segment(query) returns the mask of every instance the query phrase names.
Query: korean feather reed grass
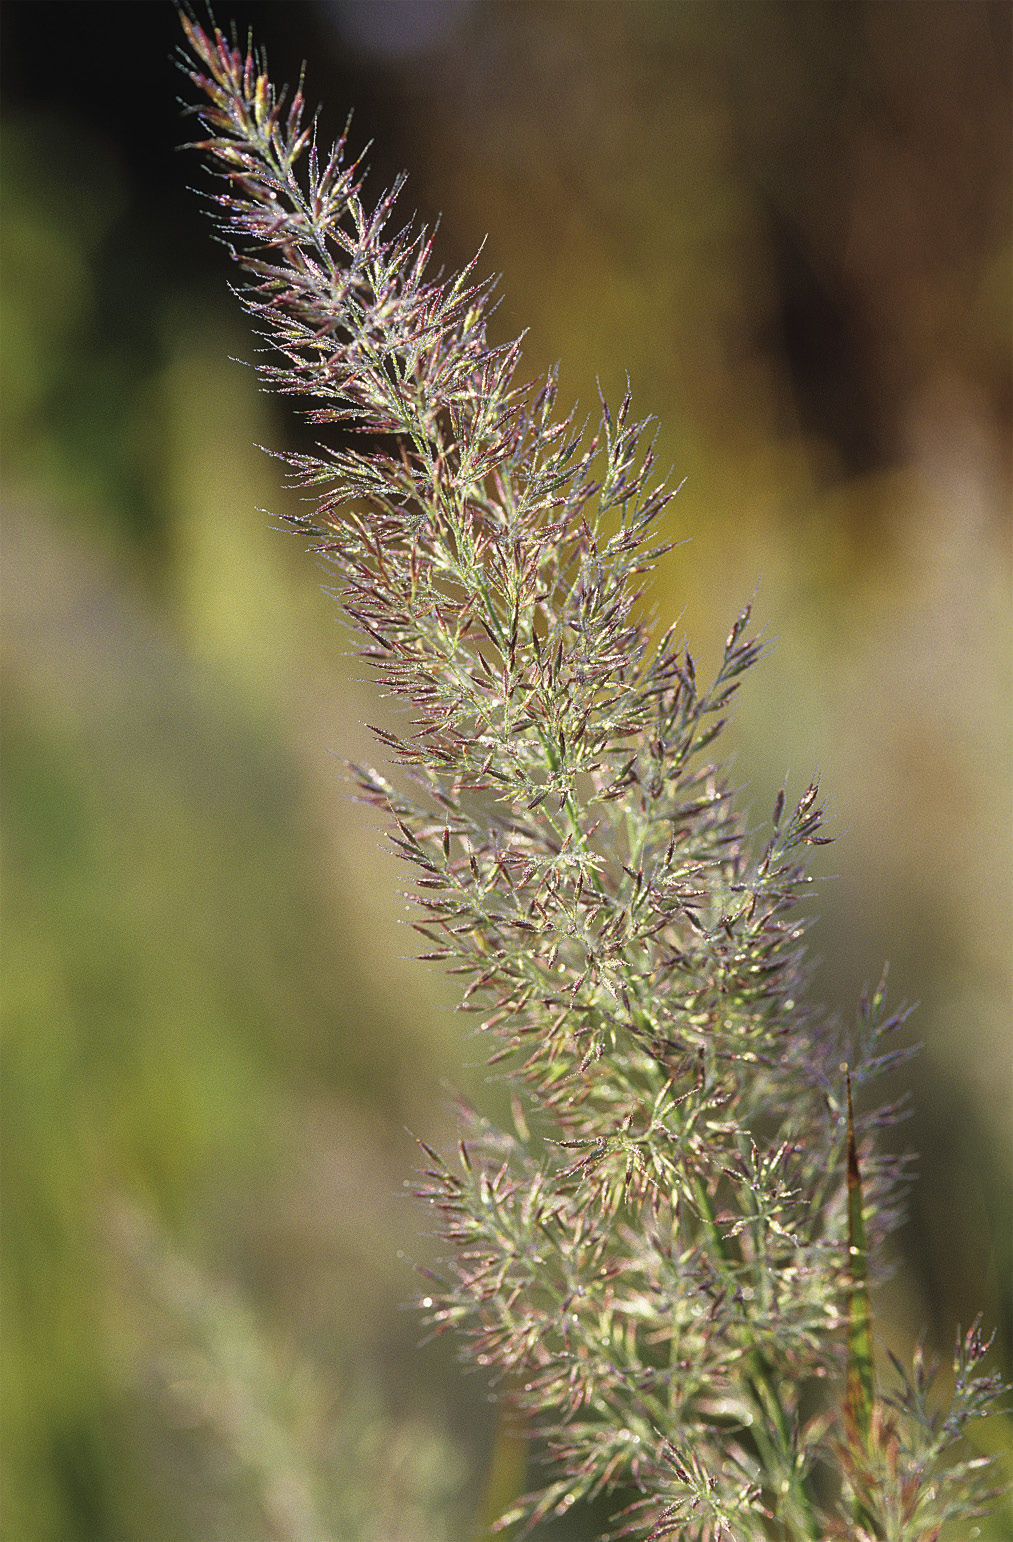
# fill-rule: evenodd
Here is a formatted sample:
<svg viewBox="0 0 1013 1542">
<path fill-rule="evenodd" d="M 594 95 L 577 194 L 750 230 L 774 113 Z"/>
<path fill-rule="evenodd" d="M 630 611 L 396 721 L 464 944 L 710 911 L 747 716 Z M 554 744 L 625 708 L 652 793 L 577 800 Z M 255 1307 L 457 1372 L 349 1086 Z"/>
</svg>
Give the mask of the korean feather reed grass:
<svg viewBox="0 0 1013 1542">
<path fill-rule="evenodd" d="M 629 393 L 591 429 L 557 409 L 555 375 L 530 384 L 517 375 L 521 342 L 491 343 L 486 332 L 492 286 L 470 265 L 451 279 L 431 276 L 432 234 L 393 222 L 400 181 L 371 207 L 343 138 L 325 154 L 298 91 L 286 97 L 254 52 L 186 18 L 184 67 L 200 95 L 201 150 L 217 176 L 214 217 L 243 274 L 242 301 L 271 354 L 260 370 L 270 388 L 305 399 L 310 422 L 337 430 L 333 445 L 285 458 L 313 508 L 296 520 L 333 568 L 336 592 L 383 691 L 404 706 L 403 728 L 376 735 L 407 778 L 356 768 L 360 797 L 383 812 L 395 847 L 410 869 L 423 952 L 462 980 L 462 1007 L 479 1015 L 491 1061 L 513 1086 L 513 1128 L 501 1130 L 468 1111 L 453 1161 L 429 1151 L 419 1193 L 437 1210 L 449 1257 L 422 1304 L 435 1330 L 455 1329 L 467 1358 L 495 1373 L 545 1448 L 546 1480 L 500 1519 L 529 1527 L 603 1491 L 616 1495 L 610 1536 L 926 1542 L 988 1507 L 988 1464 L 969 1455 L 960 1437 L 1002 1390 L 979 1366 L 988 1346 L 976 1327 L 959 1339 L 952 1406 L 934 1412 L 925 1365 L 875 1383 L 868 1290 L 898 1217 L 905 1166 L 878 1152 L 877 1134 L 899 1111 L 875 1101 L 875 1079 L 906 1056 L 891 1040 L 905 1013 L 888 1011 L 881 986 L 844 1029 L 811 1002 L 800 915 L 808 849 L 825 840 L 815 784 L 794 801 L 778 796 L 765 842 L 752 845 L 713 752 L 736 689 L 761 652 L 745 609 L 732 625 L 715 679 L 705 683 L 671 630 L 655 641 L 640 604 L 673 489 L 655 476 L 649 427 L 632 416 Z"/>
</svg>

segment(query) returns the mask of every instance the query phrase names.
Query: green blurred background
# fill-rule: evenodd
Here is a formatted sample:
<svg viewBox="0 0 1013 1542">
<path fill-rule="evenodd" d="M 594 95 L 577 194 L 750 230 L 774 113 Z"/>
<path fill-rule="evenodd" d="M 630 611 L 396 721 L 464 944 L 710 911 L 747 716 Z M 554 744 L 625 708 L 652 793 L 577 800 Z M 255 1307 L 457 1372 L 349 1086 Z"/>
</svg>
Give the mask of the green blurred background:
<svg viewBox="0 0 1013 1542">
<path fill-rule="evenodd" d="M 341 760 L 375 755 L 363 723 L 380 712 L 312 558 L 266 514 L 291 507 L 278 464 L 258 450 L 306 443 L 290 411 L 256 391 L 251 340 L 227 288 L 229 265 L 187 185 L 202 182 L 178 115 L 171 4 L 6 1 L 2 10 L 4 1139 L 4 1534 L 14 1542 L 440 1542 L 476 1537 L 495 1439 L 488 1389 L 442 1341 L 418 1348 L 414 1264 L 432 1258 L 430 1223 L 404 1196 L 420 1137 L 450 1144 L 455 1089 L 491 1106 L 480 1053 L 447 983 L 413 964 L 397 866 L 342 784 Z M 1013 1335 L 1013 1029 L 1011 1023 L 1010 187 L 1012 14 L 1004 0 L 705 0 L 615 3 L 292 2 L 219 7 L 267 46 L 275 73 L 293 79 L 303 58 L 330 132 L 356 107 L 354 143 L 373 138 L 374 189 L 409 167 L 405 210 L 442 218 L 441 260 L 456 265 L 488 234 L 486 265 L 505 274 L 499 335 L 528 326 L 527 368 L 562 360 L 564 397 L 621 393 L 628 371 L 639 410 L 661 418 L 660 460 L 688 479 L 669 515 L 674 548 L 654 584 L 659 614 L 681 620 L 704 669 L 714 661 L 732 615 L 751 597 L 773 650 L 745 690 L 727 742 L 743 801 L 759 826 L 784 778 L 796 794 L 819 767 L 839 842 L 822 855 L 813 939 L 819 995 L 846 1016 L 889 958 L 893 998 L 915 1000 L 914 1114 L 896 1138 L 920 1153 L 918 1182 L 879 1308 L 883 1341 L 907 1352 L 921 1329 L 940 1352 L 980 1309 L 1008 1369 Z M 547 1535 L 589 1538 L 588 1514 Z M 995 1420 L 982 1442 L 1009 1451 L 1009 1432 Z M 1009 1511 L 986 1534 L 1013 1537 Z"/>
</svg>

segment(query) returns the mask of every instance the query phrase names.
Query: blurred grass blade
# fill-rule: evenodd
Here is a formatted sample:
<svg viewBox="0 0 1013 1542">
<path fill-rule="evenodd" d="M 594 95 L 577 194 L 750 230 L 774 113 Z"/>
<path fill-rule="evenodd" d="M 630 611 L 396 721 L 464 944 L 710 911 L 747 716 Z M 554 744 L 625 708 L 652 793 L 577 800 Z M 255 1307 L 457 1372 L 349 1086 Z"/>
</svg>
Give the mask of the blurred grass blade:
<svg viewBox="0 0 1013 1542">
<path fill-rule="evenodd" d="M 505 1399 L 500 1405 L 487 1473 L 473 1528 L 473 1542 L 488 1542 L 491 1537 L 502 1537 L 510 1531 L 494 1530 L 495 1524 L 522 1495 L 526 1481 L 529 1437 L 520 1412 Z"/>
</svg>

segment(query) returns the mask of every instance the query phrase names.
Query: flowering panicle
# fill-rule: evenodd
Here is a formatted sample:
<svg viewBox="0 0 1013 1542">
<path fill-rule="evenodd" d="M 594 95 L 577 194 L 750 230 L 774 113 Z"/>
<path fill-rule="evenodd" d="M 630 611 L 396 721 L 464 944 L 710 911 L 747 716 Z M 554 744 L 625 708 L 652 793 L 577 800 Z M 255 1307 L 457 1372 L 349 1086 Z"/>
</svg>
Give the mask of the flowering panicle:
<svg viewBox="0 0 1013 1542">
<path fill-rule="evenodd" d="M 514 1129 L 503 1132 L 467 1110 L 456 1162 L 431 1153 L 420 1191 L 436 1207 L 452 1257 L 426 1304 L 436 1328 L 456 1327 L 477 1364 L 495 1368 L 546 1444 L 551 1476 L 506 1518 L 534 1522 L 604 1490 L 621 1490 L 616 1535 L 698 1538 L 825 1538 L 837 1523 L 906 1542 L 936 1534 L 898 1494 L 938 1457 L 943 1435 L 924 1421 L 920 1390 L 888 1411 L 866 1390 L 836 1412 L 857 1340 L 854 1307 L 896 1212 L 901 1168 L 874 1153 L 873 1134 L 897 1109 L 850 1111 L 850 1093 L 904 1054 L 885 1046 L 904 1014 L 886 1015 L 882 990 L 862 1005 L 855 1031 L 844 1034 L 809 1005 L 799 914 L 807 849 L 825 840 L 815 784 L 791 807 L 780 794 L 765 847 L 755 852 L 711 752 L 732 697 L 760 651 L 745 609 L 732 626 L 715 680 L 705 685 L 671 631 L 655 642 L 641 605 L 643 580 L 664 548 L 659 523 L 674 491 L 655 475 L 649 426 L 632 418 L 629 391 L 614 412 L 603 400 L 595 430 L 556 410 L 556 380 L 518 382 L 519 341 L 492 345 L 486 329 L 493 287 L 470 266 L 449 281 L 430 276 L 431 234 L 392 224 L 399 182 L 369 210 L 344 138 L 324 157 L 298 91 L 286 102 L 254 54 L 185 20 L 205 153 L 225 185 L 214 196 L 219 226 L 247 278 L 241 299 L 274 351 L 261 372 L 276 390 L 310 399 L 309 420 L 341 431 L 335 445 L 285 459 L 318 503 L 298 520 L 333 567 L 336 592 L 383 690 L 406 705 L 404 727 L 375 733 L 409 778 L 409 794 L 372 769 L 356 770 L 360 795 L 387 815 L 394 846 L 410 867 L 424 954 L 454 973 L 514 1091 Z M 970 1380 L 969 1406 L 985 1401 L 991 1384 Z M 961 1466 L 954 1479 L 965 1496 L 977 1474 Z M 849 1169 L 860 1176 L 857 1237 Z M 982 1353 L 977 1337 L 965 1349 L 968 1370 Z M 908 1427 L 925 1430 L 921 1446 L 906 1445 Z"/>
</svg>

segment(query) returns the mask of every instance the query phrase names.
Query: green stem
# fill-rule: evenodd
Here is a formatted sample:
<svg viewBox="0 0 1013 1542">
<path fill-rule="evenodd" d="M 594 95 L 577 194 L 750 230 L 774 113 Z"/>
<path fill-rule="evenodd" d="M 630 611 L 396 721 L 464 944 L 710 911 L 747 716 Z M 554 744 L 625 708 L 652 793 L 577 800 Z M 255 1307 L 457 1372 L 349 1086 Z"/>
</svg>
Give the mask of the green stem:
<svg viewBox="0 0 1013 1542">
<path fill-rule="evenodd" d="M 751 1329 L 747 1329 L 749 1353 L 749 1370 L 746 1380 L 752 1398 L 761 1416 L 760 1420 L 750 1426 L 750 1431 L 779 1501 L 788 1499 L 795 1509 L 806 1538 L 819 1542 L 822 1532 L 802 1475 L 799 1471 L 792 1443 L 790 1419 L 779 1397 L 773 1371 Z M 732 1262 L 726 1242 L 718 1227 L 711 1199 L 702 1181 L 698 1178 L 693 1181 L 693 1192 L 698 1212 L 705 1225 L 716 1258 L 726 1278 L 733 1284 Z"/>
<path fill-rule="evenodd" d="M 864 1198 L 854 1122 L 850 1069 L 845 1065 L 848 1114 L 847 1175 L 848 1214 L 848 1267 L 847 1320 L 848 1350 L 846 1420 L 849 1430 L 867 1452 L 871 1444 L 874 1398 L 874 1375 L 871 1324 L 871 1309 L 868 1282 L 868 1247 L 864 1216 Z M 855 1521 L 869 1530 L 873 1529 L 872 1519 L 857 1498 L 854 1507 Z"/>
</svg>

